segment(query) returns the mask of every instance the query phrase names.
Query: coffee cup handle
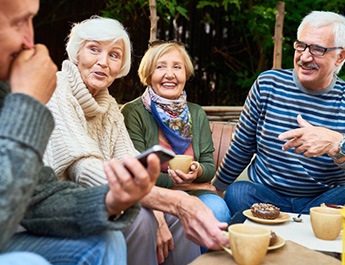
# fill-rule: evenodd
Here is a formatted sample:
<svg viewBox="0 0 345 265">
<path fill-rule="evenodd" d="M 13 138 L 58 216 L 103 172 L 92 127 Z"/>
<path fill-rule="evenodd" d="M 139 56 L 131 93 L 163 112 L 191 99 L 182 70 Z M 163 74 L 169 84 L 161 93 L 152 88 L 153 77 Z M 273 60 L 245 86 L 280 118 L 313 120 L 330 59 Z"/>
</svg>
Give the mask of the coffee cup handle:
<svg viewBox="0 0 345 265">
<path fill-rule="evenodd" d="M 230 254 L 231 255 L 233 255 L 231 249 L 227 247 L 223 246 L 222 245 L 223 250 L 224 250 Z M 229 236 L 227 231 L 222 231 L 222 232 L 227 238 Z"/>
<path fill-rule="evenodd" d="M 197 161 L 193 161 L 190 166 L 191 167 L 193 165 L 195 165 L 195 169 L 193 170 L 190 171 L 193 172 L 198 171 L 198 170 L 200 166 L 199 162 Z"/>
</svg>

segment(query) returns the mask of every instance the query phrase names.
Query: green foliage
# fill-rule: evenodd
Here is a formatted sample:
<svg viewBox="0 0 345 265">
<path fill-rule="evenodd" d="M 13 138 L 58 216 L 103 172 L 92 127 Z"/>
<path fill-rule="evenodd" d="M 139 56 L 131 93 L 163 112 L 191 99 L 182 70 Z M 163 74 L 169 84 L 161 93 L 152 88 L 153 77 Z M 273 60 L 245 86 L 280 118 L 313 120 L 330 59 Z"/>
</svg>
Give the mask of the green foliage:
<svg viewBox="0 0 345 265">
<path fill-rule="evenodd" d="M 148 13 L 148 0 L 137 0 L 123 1 L 111 0 L 107 0 L 106 3 L 106 7 L 105 9 L 101 11 L 101 15 L 105 17 L 109 17 L 114 18 L 125 24 L 125 22 L 129 21 L 129 18 L 137 17 L 138 15 L 138 10 L 143 11 L 147 10 Z"/>
<path fill-rule="evenodd" d="M 206 104 L 223 105 L 242 105 L 246 95 L 255 79 L 261 72 L 272 68 L 274 43 L 273 39 L 276 20 L 276 12 L 277 0 L 171 0 L 156 0 L 157 14 L 160 18 L 159 23 L 160 34 L 159 38 L 176 38 L 176 32 L 171 33 L 173 22 L 178 25 L 183 25 L 185 30 L 189 32 L 189 39 L 186 39 L 187 45 L 190 49 L 190 53 L 194 62 L 200 61 L 200 53 L 198 58 L 194 57 L 194 52 L 207 45 L 211 46 L 210 51 L 202 55 L 203 63 L 195 73 L 200 79 L 205 80 L 203 84 L 208 91 L 202 90 L 198 87 L 190 89 L 188 93 L 193 95 L 197 103 L 205 104 L 202 100 L 209 100 Z M 333 11 L 339 13 L 344 13 L 345 7 L 345 0 L 285 0 L 285 12 L 283 32 L 284 39 L 282 49 L 282 68 L 293 68 L 293 51 L 292 44 L 296 38 L 297 28 L 302 18 L 313 10 Z M 103 11 L 104 15 L 116 18 L 126 25 L 134 25 L 133 28 L 138 29 L 138 23 L 146 20 L 146 24 L 138 32 L 149 32 L 149 11 L 148 0 L 107 0 L 107 8 Z M 209 38 L 204 28 L 209 28 L 211 32 L 215 32 L 214 39 L 211 45 L 207 42 L 192 44 L 193 36 L 198 35 L 198 42 L 202 37 Z M 224 32 L 219 32 L 218 25 L 222 25 Z M 345 74 L 343 69 L 339 76 L 344 78 Z M 205 97 L 205 95 L 214 95 L 218 98 Z M 219 36 L 225 32 L 227 37 Z M 184 41 L 183 36 L 178 36 Z"/>
<path fill-rule="evenodd" d="M 128 1 L 108 0 L 106 5 L 106 9 L 101 12 L 103 16 L 116 18 L 120 21 L 124 23 L 124 22 L 129 20 L 133 16 L 137 17 L 139 12 L 137 12 L 138 10 L 142 11 L 147 14 L 147 18 L 149 15 L 149 0 L 132 0 Z M 184 18 L 188 18 L 188 12 L 184 4 L 178 4 L 176 0 L 156 0 L 157 14 L 163 19 L 168 22 L 172 18 L 178 17 L 180 15 L 184 17 Z"/>
<path fill-rule="evenodd" d="M 157 7 L 158 13 L 169 14 L 169 16 L 176 17 L 177 15 L 181 15 L 186 18 L 188 18 L 187 15 L 187 9 L 182 5 L 177 4 L 177 1 L 175 0 L 158 0 L 157 3 Z"/>
<path fill-rule="evenodd" d="M 200 9 L 207 7 L 212 7 L 214 8 L 223 7 L 225 11 L 228 11 L 229 7 L 230 6 L 235 5 L 239 10 L 240 8 L 240 0 L 223 0 L 220 4 L 220 1 L 198 1 L 196 7 Z"/>
<path fill-rule="evenodd" d="M 218 2 L 214 1 L 199 1 L 196 7 L 200 9 L 206 7 L 210 6 L 211 7 L 219 7 L 220 5 L 221 4 L 217 1 Z"/>
</svg>

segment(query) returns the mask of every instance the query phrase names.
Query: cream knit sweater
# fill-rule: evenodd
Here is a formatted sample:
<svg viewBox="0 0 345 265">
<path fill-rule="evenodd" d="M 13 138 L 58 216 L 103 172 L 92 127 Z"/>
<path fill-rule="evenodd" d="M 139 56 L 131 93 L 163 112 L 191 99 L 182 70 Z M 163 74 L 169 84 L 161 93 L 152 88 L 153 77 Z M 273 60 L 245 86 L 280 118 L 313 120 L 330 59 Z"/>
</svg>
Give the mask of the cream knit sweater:
<svg viewBox="0 0 345 265">
<path fill-rule="evenodd" d="M 62 65 L 62 70 L 57 73 L 57 88 L 47 106 L 51 111 L 54 117 L 56 125 L 48 144 L 44 157 L 44 162 L 53 168 L 59 178 L 71 180 L 79 183 L 85 186 L 93 186 L 107 183 L 106 177 L 103 168 L 103 162 L 111 158 L 115 158 L 122 162 L 122 157 L 126 154 L 134 156 L 138 153 L 135 149 L 126 129 L 123 117 L 115 100 L 109 93 L 108 89 L 101 90 L 95 97 L 92 96 L 82 80 L 80 73 L 76 65 L 65 59 Z"/>
</svg>

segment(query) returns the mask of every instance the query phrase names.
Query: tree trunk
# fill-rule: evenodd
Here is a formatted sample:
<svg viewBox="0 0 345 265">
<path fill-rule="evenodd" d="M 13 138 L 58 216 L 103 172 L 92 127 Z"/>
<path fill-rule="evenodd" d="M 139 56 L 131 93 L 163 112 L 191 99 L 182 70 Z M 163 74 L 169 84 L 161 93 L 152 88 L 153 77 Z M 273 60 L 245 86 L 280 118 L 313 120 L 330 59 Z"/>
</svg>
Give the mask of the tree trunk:
<svg viewBox="0 0 345 265">
<path fill-rule="evenodd" d="M 283 2 L 278 2 L 277 5 L 277 14 L 275 28 L 274 43 L 273 64 L 273 69 L 281 69 L 282 57 L 282 52 L 283 32 L 283 27 L 285 12 L 285 3 Z"/>
<path fill-rule="evenodd" d="M 159 17 L 157 17 L 156 2 L 156 0 L 149 0 L 150 16 L 150 38 L 149 42 L 155 41 L 157 37 L 157 23 L 159 19 Z"/>
</svg>

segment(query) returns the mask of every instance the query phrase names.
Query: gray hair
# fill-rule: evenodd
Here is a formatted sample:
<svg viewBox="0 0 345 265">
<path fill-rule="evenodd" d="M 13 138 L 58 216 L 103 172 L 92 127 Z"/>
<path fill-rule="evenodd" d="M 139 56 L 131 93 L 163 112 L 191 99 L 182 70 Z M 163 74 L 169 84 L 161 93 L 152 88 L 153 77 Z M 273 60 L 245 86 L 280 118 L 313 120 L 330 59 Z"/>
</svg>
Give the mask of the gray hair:
<svg viewBox="0 0 345 265">
<path fill-rule="evenodd" d="M 298 28 L 297 33 L 297 39 L 299 39 L 301 32 L 306 25 L 312 26 L 313 28 L 317 28 L 331 25 L 333 26 L 334 40 L 334 44 L 332 44 L 336 47 L 341 47 L 345 48 L 345 17 L 339 14 L 333 12 L 323 11 L 313 11 L 304 17 L 301 23 Z M 340 71 L 344 63 L 344 60 L 335 70 L 336 75 Z M 339 50 L 336 50 L 337 54 L 341 52 L 340 48 Z"/>
<path fill-rule="evenodd" d="M 74 64 L 78 64 L 78 59 L 77 59 L 80 48 L 84 45 L 86 41 L 113 41 L 114 43 L 119 41 L 123 41 L 124 45 L 124 54 L 121 68 L 116 78 L 119 78 L 128 74 L 131 64 L 131 54 L 132 48 L 128 34 L 121 23 L 115 19 L 105 18 L 97 16 L 93 16 L 89 19 L 87 19 L 79 23 L 74 23 L 73 25 L 66 44 L 66 50 L 69 58 Z"/>
</svg>

